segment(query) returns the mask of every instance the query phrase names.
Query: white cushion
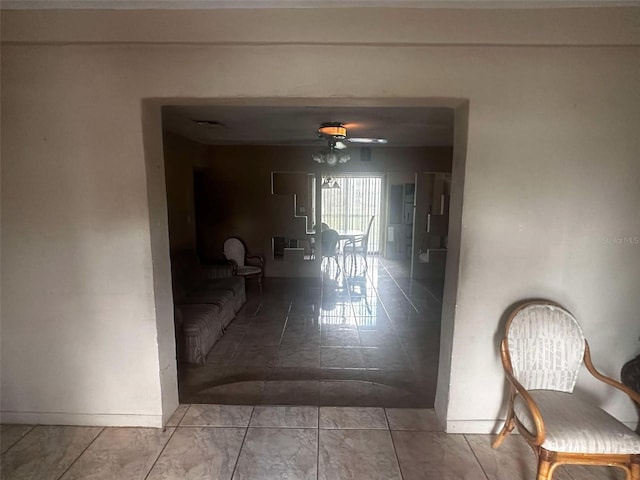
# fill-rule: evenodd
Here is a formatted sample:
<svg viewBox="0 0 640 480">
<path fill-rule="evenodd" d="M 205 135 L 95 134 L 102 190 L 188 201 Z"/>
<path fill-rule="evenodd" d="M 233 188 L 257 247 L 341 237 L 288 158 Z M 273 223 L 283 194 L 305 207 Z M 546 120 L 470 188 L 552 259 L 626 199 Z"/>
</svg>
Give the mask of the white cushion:
<svg viewBox="0 0 640 480">
<path fill-rule="evenodd" d="M 544 423 L 546 434 L 545 440 L 542 447 L 551 451 L 573 453 L 606 454 L 640 454 L 640 436 L 603 410 L 569 393 L 555 391 L 535 390 L 529 392 L 540 410 Z M 517 418 L 531 433 L 536 434 L 535 424 L 525 401 L 518 394 L 514 403 L 514 410 Z"/>
<path fill-rule="evenodd" d="M 552 390 L 572 393 L 582 362 L 585 345 L 583 333 L 575 318 L 567 311 L 557 306 L 534 304 L 524 308 L 512 319 L 507 336 L 508 344 L 514 375 L 527 390 Z"/>
<path fill-rule="evenodd" d="M 262 270 L 258 267 L 245 265 L 246 266 L 239 266 L 237 269 L 237 275 L 245 276 L 249 275 L 260 274 Z"/>
</svg>

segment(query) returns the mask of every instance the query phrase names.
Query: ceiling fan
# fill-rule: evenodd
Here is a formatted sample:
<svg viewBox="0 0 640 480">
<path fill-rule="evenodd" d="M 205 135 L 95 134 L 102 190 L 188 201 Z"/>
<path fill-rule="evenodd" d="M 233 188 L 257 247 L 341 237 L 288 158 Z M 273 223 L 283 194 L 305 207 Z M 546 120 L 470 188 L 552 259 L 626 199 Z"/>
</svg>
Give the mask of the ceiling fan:
<svg viewBox="0 0 640 480">
<path fill-rule="evenodd" d="M 382 138 L 356 137 L 348 137 L 347 130 L 343 123 L 332 122 L 321 124 L 318 130 L 318 135 L 320 139 L 327 141 L 328 147 L 312 155 L 312 159 L 318 163 L 325 164 L 329 166 L 345 163 L 351 159 L 350 155 L 343 151 L 347 146 L 346 142 L 356 144 L 363 144 L 367 145 L 378 144 L 386 144 L 388 139 Z"/>
<path fill-rule="evenodd" d="M 342 149 L 347 148 L 347 146 L 344 142 L 359 144 L 366 144 L 370 145 L 377 144 L 384 144 L 388 143 L 388 140 L 384 138 L 362 137 L 349 137 L 348 134 L 347 129 L 344 124 L 337 122 L 330 122 L 321 124 L 318 130 L 318 136 L 322 139 L 335 142 L 335 148 Z"/>
</svg>

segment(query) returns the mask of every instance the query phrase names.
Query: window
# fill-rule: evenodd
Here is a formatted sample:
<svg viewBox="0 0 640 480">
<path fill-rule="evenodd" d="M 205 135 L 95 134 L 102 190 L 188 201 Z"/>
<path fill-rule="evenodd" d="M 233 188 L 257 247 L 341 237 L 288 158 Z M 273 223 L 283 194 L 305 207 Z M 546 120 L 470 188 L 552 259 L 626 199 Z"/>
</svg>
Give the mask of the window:
<svg viewBox="0 0 640 480">
<path fill-rule="evenodd" d="M 371 217 L 375 215 L 370 234 L 368 246 L 369 253 L 376 254 L 380 253 L 380 214 L 382 210 L 382 176 L 332 176 L 323 178 L 322 189 L 322 222 L 339 232 L 356 231 L 365 232 Z"/>
</svg>

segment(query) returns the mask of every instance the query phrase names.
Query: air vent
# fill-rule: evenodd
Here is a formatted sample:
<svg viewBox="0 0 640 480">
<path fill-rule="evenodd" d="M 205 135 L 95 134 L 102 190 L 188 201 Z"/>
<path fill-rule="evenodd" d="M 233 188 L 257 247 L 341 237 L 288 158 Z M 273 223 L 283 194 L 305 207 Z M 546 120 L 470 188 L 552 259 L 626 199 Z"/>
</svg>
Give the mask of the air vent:
<svg viewBox="0 0 640 480">
<path fill-rule="evenodd" d="M 194 122 L 200 126 L 210 128 L 217 128 L 222 127 L 225 125 L 223 123 L 213 120 L 193 120 Z"/>
</svg>

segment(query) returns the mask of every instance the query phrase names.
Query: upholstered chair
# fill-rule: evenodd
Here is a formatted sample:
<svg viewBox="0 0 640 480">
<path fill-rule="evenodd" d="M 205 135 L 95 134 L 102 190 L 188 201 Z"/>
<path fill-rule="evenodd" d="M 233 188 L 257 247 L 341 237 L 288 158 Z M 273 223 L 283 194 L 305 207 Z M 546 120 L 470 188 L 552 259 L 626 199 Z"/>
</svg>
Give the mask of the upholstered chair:
<svg viewBox="0 0 640 480">
<path fill-rule="evenodd" d="M 640 405 L 640 395 L 624 385 L 598 372 L 592 363 L 588 344 L 579 325 L 571 313 L 559 305 L 549 301 L 529 301 L 514 307 L 508 318 L 501 346 L 501 355 L 505 374 L 510 386 L 507 417 L 503 428 L 492 445 L 497 449 L 510 432 L 516 427 L 538 456 L 537 480 L 550 480 L 557 466 L 564 464 L 605 465 L 621 468 L 625 471 L 627 480 L 640 480 L 640 436 L 596 405 L 574 393 L 578 373 L 583 364 L 595 378 L 627 394 L 634 401 Z"/>
<path fill-rule="evenodd" d="M 263 258 L 257 255 L 248 255 L 244 242 L 240 239 L 235 237 L 231 237 L 225 240 L 223 248 L 226 259 L 233 264 L 234 274 L 240 276 L 247 278 L 257 278 L 260 293 L 262 293 L 262 282 L 264 262 Z M 253 262 L 253 265 L 248 264 Z"/>
</svg>

